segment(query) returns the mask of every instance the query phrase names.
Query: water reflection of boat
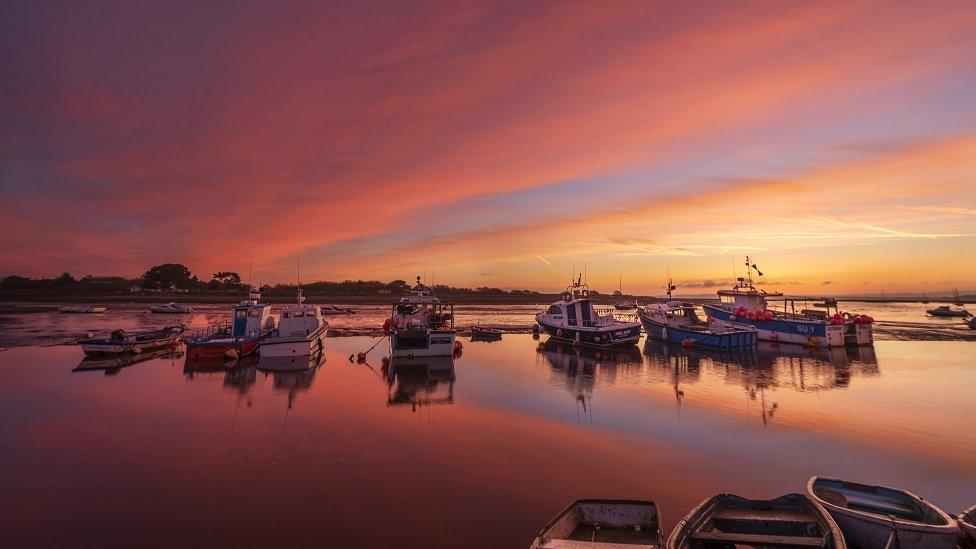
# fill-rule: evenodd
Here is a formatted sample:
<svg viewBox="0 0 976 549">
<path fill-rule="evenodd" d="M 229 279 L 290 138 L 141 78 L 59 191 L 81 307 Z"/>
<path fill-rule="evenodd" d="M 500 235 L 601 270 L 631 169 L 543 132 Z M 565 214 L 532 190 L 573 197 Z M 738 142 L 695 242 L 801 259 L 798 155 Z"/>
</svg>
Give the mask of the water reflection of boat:
<svg viewBox="0 0 976 549">
<path fill-rule="evenodd" d="M 309 355 L 285 356 L 268 356 L 261 354 L 258 361 L 257 367 L 259 370 L 271 372 L 283 372 L 307 370 L 316 366 L 321 360 L 323 355 L 319 351 Z"/>
<path fill-rule="evenodd" d="M 836 523 L 825 510 L 802 494 L 789 494 L 770 500 L 751 500 L 730 494 L 721 494 L 710 497 L 694 509 L 675 527 L 667 542 L 667 549 L 689 549 L 703 547 L 816 547 L 828 549 L 846 549 L 844 537 Z"/>
<path fill-rule="evenodd" d="M 309 356 L 281 357 L 260 357 L 257 366 L 257 370 L 272 377 L 273 389 L 280 392 L 286 392 L 288 396 L 288 403 L 287 408 L 291 409 L 298 394 L 309 389 L 320 366 L 323 361 L 323 356 L 317 353 Z"/>
<path fill-rule="evenodd" d="M 224 387 L 235 389 L 242 393 L 246 392 L 256 381 L 258 355 L 248 355 L 240 359 L 221 360 L 193 358 L 188 356 L 185 361 L 183 372 L 187 380 L 208 379 L 216 375 L 222 377 Z"/>
<path fill-rule="evenodd" d="M 117 355 L 87 356 L 82 360 L 78 364 L 72 371 L 74 372 L 93 371 L 105 371 L 105 375 L 115 375 L 123 368 L 142 362 L 158 358 L 178 358 L 183 355 L 182 351 L 178 351 L 171 348 L 167 348 L 139 354 Z"/>
<path fill-rule="evenodd" d="M 841 529 L 848 543 L 855 547 L 888 547 L 930 549 L 950 549 L 956 546 L 959 529 L 955 520 L 942 510 L 924 499 L 907 491 L 880 486 L 863 485 L 838 479 L 814 476 L 810 479 L 807 486 L 807 495 L 830 513 Z"/>
<path fill-rule="evenodd" d="M 454 360 L 450 357 L 395 357 L 385 359 L 382 368 L 383 375 L 388 387 L 387 406 L 410 406 L 412 411 L 416 411 L 418 407 L 453 404 L 455 375 Z"/>
</svg>

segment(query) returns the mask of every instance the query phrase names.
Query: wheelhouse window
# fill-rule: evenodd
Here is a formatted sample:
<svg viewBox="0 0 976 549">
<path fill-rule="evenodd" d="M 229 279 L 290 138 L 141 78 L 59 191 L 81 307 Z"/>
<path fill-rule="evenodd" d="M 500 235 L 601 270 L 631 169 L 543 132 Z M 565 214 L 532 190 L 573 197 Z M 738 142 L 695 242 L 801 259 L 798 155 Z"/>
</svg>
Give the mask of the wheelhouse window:
<svg viewBox="0 0 976 549">
<path fill-rule="evenodd" d="M 721 303 L 725 303 L 729 304 L 734 303 L 734 296 L 726 295 L 721 295 L 720 298 Z"/>
<path fill-rule="evenodd" d="M 245 318 L 247 313 L 246 310 L 237 310 L 235 315 L 237 319 L 241 319 Z"/>
<path fill-rule="evenodd" d="M 562 313 L 562 309 L 558 305 L 552 304 L 547 312 L 547 313 L 551 315 L 561 315 Z"/>
</svg>

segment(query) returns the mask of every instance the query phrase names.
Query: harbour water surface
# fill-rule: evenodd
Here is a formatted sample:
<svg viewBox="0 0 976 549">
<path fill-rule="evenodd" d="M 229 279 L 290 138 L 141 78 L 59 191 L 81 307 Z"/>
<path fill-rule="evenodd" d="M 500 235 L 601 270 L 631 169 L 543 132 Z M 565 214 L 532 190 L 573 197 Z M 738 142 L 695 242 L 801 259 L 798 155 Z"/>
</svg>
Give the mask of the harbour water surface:
<svg viewBox="0 0 976 549">
<path fill-rule="evenodd" d="M 976 502 L 976 369 L 972 364 L 976 343 L 960 341 L 879 341 L 874 348 L 814 352 L 789 346 L 762 346 L 757 353 L 724 356 L 648 343 L 627 351 L 591 351 L 535 340 L 527 334 L 508 334 L 499 343 L 464 342 L 464 354 L 455 361 L 383 362 L 382 343 L 363 365 L 347 359 L 377 341 L 368 337 L 329 338 L 325 359 L 307 371 L 266 372 L 257 358 L 238 364 L 187 364 L 179 351 L 132 363 L 91 363 L 75 345 L 23 346 L 0 352 L 0 533 L 6 545 L 72 545 L 411 546 L 527 547 L 537 530 L 570 500 L 582 497 L 653 498 L 660 506 L 666 532 L 701 499 L 721 491 L 759 498 L 800 491 L 809 475 L 823 474 L 911 489 L 954 513 Z"/>
</svg>

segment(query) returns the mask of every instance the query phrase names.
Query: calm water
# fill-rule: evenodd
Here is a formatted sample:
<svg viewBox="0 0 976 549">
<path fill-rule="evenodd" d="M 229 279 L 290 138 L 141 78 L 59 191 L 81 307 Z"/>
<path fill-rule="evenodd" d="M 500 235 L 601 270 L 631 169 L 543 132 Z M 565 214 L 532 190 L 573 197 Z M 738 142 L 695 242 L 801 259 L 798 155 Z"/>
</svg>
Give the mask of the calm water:
<svg viewBox="0 0 976 549">
<path fill-rule="evenodd" d="M 349 363 L 348 356 L 373 344 L 369 337 L 331 338 L 322 364 L 298 373 L 264 372 L 257 360 L 229 368 L 222 364 L 188 365 L 177 352 L 133 364 L 81 363 L 81 350 L 72 346 L 20 347 L 0 352 L 0 535 L 4 545 L 280 545 L 526 547 L 541 526 L 571 499 L 582 497 L 653 498 L 661 507 L 666 532 L 702 498 L 720 491 L 765 498 L 802 489 L 809 475 L 824 474 L 909 488 L 954 512 L 976 502 L 976 343 L 955 341 L 879 341 L 873 350 L 814 353 L 792 347 L 762 347 L 756 354 L 721 356 L 652 344 L 620 352 L 581 351 L 512 334 L 493 344 L 464 341 L 464 355 L 455 361 L 384 365 L 382 345 L 371 353 L 369 365 Z"/>
</svg>

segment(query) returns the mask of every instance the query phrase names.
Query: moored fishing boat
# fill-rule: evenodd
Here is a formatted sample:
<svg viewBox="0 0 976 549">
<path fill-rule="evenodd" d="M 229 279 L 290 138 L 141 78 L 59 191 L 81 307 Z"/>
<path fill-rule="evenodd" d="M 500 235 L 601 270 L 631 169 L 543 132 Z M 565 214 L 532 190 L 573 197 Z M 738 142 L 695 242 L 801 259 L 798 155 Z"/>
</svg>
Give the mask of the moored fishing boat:
<svg viewBox="0 0 976 549">
<path fill-rule="evenodd" d="M 101 314 L 106 313 L 107 309 L 106 307 L 96 306 L 63 306 L 58 309 L 58 313 L 77 314 Z"/>
<path fill-rule="evenodd" d="M 193 312 L 192 306 L 182 305 L 172 302 L 164 305 L 156 305 L 149 308 L 150 312 L 157 314 L 184 314 Z"/>
<path fill-rule="evenodd" d="M 623 301 L 619 301 L 614 303 L 614 308 L 618 310 L 634 310 L 638 308 L 637 302 L 629 300 L 625 300 Z"/>
<path fill-rule="evenodd" d="M 259 353 L 263 357 L 281 357 L 304 356 L 314 354 L 320 354 L 324 348 L 324 342 L 329 326 L 322 316 L 319 307 L 304 304 L 305 299 L 299 287 L 297 304 L 283 307 L 277 326 L 268 337 L 261 341 Z"/>
<path fill-rule="evenodd" d="M 641 323 L 619 319 L 610 311 L 602 312 L 596 310 L 590 298 L 588 289 L 579 276 L 565 292 L 562 300 L 554 303 L 546 311 L 536 315 L 536 321 L 550 337 L 582 345 L 600 347 L 636 344 L 640 337 Z"/>
<path fill-rule="evenodd" d="M 391 316 L 384 321 L 383 330 L 390 338 L 391 357 L 453 356 L 458 350 L 456 339 L 457 332 L 454 327 L 453 304 L 444 303 L 433 294 L 432 290 L 423 284 L 418 275 L 416 286 L 408 290 L 405 295 L 394 307 Z"/>
<path fill-rule="evenodd" d="M 669 279 L 667 292 L 668 302 L 648 304 L 638 310 L 637 316 L 649 338 L 680 344 L 687 347 L 698 346 L 724 350 L 734 350 L 752 348 L 756 346 L 758 340 L 756 329 L 745 325 L 710 325 L 698 317 L 693 304 L 674 300 L 672 292 L 676 287 Z"/>
<path fill-rule="evenodd" d="M 764 290 L 757 290 L 753 285 L 751 270 L 748 277 L 738 277 L 733 289 L 717 291 L 721 303 L 705 303 L 703 307 L 710 323 L 726 326 L 748 325 L 756 329 L 759 340 L 815 346 L 835 347 L 847 344 L 873 345 L 873 320 L 870 316 L 842 313 L 836 309 L 836 301 L 825 300 L 820 303 L 829 310 L 826 319 L 795 313 L 795 302 L 800 298 L 786 299 L 782 293 L 769 293 Z M 784 311 L 772 311 L 767 303 L 770 298 L 784 300 Z M 762 272 L 746 257 L 747 269 L 754 269 L 762 276 Z M 786 312 L 788 302 L 793 302 L 793 312 Z M 828 314 L 831 306 L 835 309 L 833 315 Z"/>
<path fill-rule="evenodd" d="M 128 333 L 121 329 L 113 331 L 108 338 L 86 338 L 76 341 L 85 353 L 94 355 L 103 354 L 137 354 L 162 348 L 173 346 L 179 343 L 186 329 L 186 325 L 174 325 L 151 331 Z"/>
<path fill-rule="evenodd" d="M 807 484 L 807 495 L 828 511 L 843 532 L 848 544 L 855 547 L 884 548 L 950 549 L 955 547 L 959 532 L 957 522 L 942 510 L 918 496 L 907 491 L 881 486 L 866 485 L 833 478 L 813 476 Z"/>
<path fill-rule="evenodd" d="M 667 549 L 703 549 L 713 547 L 815 547 L 829 549 L 846 549 L 845 539 L 836 523 L 822 507 L 802 494 L 789 494 L 770 500 L 752 500 L 729 494 L 720 494 L 708 498 L 689 513 L 673 530 L 667 541 Z"/>
<path fill-rule="evenodd" d="M 260 302 L 260 293 L 249 294 L 249 299 L 231 308 L 231 323 L 227 325 L 217 326 L 186 341 L 188 359 L 202 359 L 213 358 L 222 359 L 243 357 L 256 351 L 264 339 L 270 335 L 274 327 L 274 320 L 270 317 L 271 306 Z"/>
<path fill-rule="evenodd" d="M 936 317 L 943 317 L 964 318 L 972 315 L 965 308 L 953 308 L 948 305 L 944 305 L 925 311 L 928 315 Z"/>
<path fill-rule="evenodd" d="M 660 530 L 660 518 L 657 506 L 651 501 L 613 499 L 582 499 L 573 502 L 547 524 L 532 542 L 531 549 L 609 548 L 660 548 L 664 539 Z"/>
</svg>

